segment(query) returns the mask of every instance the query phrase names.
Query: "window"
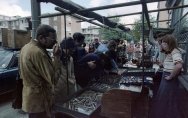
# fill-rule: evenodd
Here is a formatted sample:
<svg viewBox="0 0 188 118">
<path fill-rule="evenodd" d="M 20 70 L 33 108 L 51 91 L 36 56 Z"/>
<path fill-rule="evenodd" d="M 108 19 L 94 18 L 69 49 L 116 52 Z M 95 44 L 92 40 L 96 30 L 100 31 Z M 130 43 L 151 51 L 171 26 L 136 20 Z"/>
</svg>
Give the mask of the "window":
<svg viewBox="0 0 188 118">
<path fill-rule="evenodd" d="M 0 16 L 0 19 L 3 19 L 3 16 Z"/>
<path fill-rule="evenodd" d="M 6 68 L 11 60 L 11 59 L 13 55 L 14 54 L 10 52 L 5 50 L 1 50 L 0 53 L 0 60 L 1 60 L 0 64 L 0 68 Z"/>
<path fill-rule="evenodd" d="M 42 18 L 41 22 L 42 24 L 46 24 L 49 25 L 49 18 Z"/>
<path fill-rule="evenodd" d="M 54 26 L 54 28 L 57 32 L 57 26 Z"/>
<path fill-rule="evenodd" d="M 18 21 L 15 21 L 15 25 L 17 26 L 19 24 Z"/>
<path fill-rule="evenodd" d="M 18 67 L 18 57 L 15 57 L 15 58 L 12 63 L 11 66 L 11 68 Z"/>
<path fill-rule="evenodd" d="M 66 27 L 66 30 L 70 32 L 71 31 L 71 27 Z"/>
<path fill-rule="evenodd" d="M 54 19 L 54 21 L 57 20 L 57 16 L 55 16 Z"/>
<path fill-rule="evenodd" d="M 71 18 L 72 17 L 68 16 L 66 17 L 68 22 L 71 22 Z"/>
<path fill-rule="evenodd" d="M 4 17 L 4 20 L 10 20 L 10 18 L 8 17 Z"/>
</svg>

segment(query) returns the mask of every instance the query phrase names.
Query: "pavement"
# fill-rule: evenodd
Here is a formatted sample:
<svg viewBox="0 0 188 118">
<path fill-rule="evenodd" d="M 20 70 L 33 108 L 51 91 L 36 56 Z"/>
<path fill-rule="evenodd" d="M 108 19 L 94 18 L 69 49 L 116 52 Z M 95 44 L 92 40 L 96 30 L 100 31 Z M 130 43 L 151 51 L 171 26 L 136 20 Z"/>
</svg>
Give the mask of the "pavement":
<svg viewBox="0 0 188 118">
<path fill-rule="evenodd" d="M 0 104 L 0 118 L 28 118 L 28 115 L 20 110 L 16 110 L 12 108 L 11 103 L 12 102 L 5 102 L 7 103 Z"/>
<path fill-rule="evenodd" d="M 15 109 L 12 108 L 12 98 L 9 96 L 0 96 L 0 118 L 28 118 L 28 115 L 21 110 Z"/>
</svg>

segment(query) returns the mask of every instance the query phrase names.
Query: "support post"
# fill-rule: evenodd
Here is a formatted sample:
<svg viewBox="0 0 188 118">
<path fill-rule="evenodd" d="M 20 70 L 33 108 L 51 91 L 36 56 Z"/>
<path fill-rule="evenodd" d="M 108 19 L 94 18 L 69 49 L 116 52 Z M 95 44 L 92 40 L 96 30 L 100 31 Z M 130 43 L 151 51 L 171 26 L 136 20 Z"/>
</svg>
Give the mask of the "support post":
<svg viewBox="0 0 188 118">
<path fill-rule="evenodd" d="M 41 15 L 40 2 L 37 2 L 37 0 L 31 0 L 31 15 L 32 29 L 32 39 L 34 39 L 36 34 L 36 30 L 39 25 L 40 24 L 41 24 L 39 16 Z"/>
<path fill-rule="evenodd" d="M 144 29 L 145 31 L 144 24 L 145 24 L 144 21 L 144 14 L 145 10 L 144 12 L 144 7 L 142 4 L 142 44 L 143 48 L 142 53 L 142 65 L 141 63 L 142 67 L 142 85 L 144 85 L 144 57 L 145 47 L 144 49 L 145 46 L 144 41 L 145 43 L 144 38 Z"/>
<path fill-rule="evenodd" d="M 66 42 L 65 44 L 66 50 L 65 54 L 66 52 L 66 59 L 67 63 L 66 64 L 66 76 L 67 74 L 66 78 L 67 82 L 66 80 L 67 84 L 67 95 L 69 95 L 69 82 L 68 78 L 69 80 L 68 73 L 69 73 L 68 70 L 69 72 L 68 67 L 68 59 L 67 52 L 68 54 L 67 49 L 67 41 Z M 64 31 L 65 35 L 65 39 L 63 40 L 67 40 L 67 35 L 66 34 L 67 30 L 66 32 L 66 14 L 64 14 L 64 25 L 65 33 Z"/>
</svg>

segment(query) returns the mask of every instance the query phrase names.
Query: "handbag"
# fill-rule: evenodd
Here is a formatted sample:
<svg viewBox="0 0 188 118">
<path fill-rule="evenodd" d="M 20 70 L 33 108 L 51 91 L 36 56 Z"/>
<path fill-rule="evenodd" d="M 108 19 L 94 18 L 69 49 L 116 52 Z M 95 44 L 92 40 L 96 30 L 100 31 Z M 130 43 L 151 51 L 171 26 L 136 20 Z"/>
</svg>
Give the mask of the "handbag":
<svg viewBox="0 0 188 118">
<path fill-rule="evenodd" d="M 16 87 L 15 94 L 14 92 L 15 97 L 12 103 L 12 108 L 17 109 L 21 109 L 22 107 L 22 97 L 23 83 L 22 78 L 21 80 L 18 73 L 16 83 Z"/>
</svg>

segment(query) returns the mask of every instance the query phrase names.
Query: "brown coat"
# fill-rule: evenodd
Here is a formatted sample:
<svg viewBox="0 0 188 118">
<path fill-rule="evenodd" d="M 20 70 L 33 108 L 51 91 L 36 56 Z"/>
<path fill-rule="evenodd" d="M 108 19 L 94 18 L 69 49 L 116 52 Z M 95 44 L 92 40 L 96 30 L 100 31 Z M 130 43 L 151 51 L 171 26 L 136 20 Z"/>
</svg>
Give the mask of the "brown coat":
<svg viewBox="0 0 188 118">
<path fill-rule="evenodd" d="M 55 72 L 56 72 L 61 69 L 60 68 L 60 62 L 61 61 L 57 60 L 52 61 L 46 50 L 37 45 L 37 41 L 33 40 L 32 40 L 22 48 L 20 55 L 20 76 L 22 80 L 23 78 L 23 94 L 22 96 L 23 100 L 22 104 L 22 108 L 25 112 L 32 113 L 36 113 L 45 111 L 49 111 L 53 103 L 53 91 L 55 80 Z"/>
</svg>

